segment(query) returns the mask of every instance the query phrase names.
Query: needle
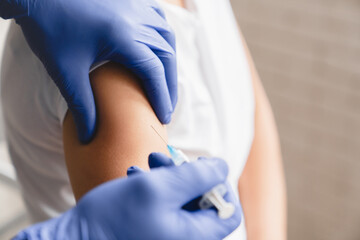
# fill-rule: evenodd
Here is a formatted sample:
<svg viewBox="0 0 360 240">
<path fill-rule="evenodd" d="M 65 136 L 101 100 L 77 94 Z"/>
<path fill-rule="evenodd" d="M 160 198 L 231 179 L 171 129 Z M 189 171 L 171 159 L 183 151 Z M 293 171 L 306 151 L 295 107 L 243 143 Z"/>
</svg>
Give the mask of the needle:
<svg viewBox="0 0 360 240">
<path fill-rule="evenodd" d="M 164 139 L 155 128 L 151 125 L 151 127 L 157 134 L 162 140 L 166 145 L 168 145 L 166 141 Z"/>
</svg>

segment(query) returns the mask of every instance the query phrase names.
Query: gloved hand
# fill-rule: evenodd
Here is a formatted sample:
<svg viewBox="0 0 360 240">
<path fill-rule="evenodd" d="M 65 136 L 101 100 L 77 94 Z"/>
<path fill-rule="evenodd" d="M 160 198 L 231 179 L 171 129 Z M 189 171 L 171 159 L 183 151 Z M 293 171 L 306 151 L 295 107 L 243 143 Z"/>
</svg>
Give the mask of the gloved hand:
<svg viewBox="0 0 360 240">
<path fill-rule="evenodd" d="M 104 184 L 87 193 L 79 202 L 77 206 L 60 217 L 31 227 L 19 234 L 15 239 L 19 240 L 28 239 L 32 240 L 57 239 L 116 239 L 120 240 L 137 239 L 162 240 L 197 240 L 201 239 L 214 240 L 220 240 L 229 234 L 240 224 L 241 212 L 239 204 L 234 201 L 237 211 L 232 217 L 226 220 L 219 219 L 215 211 L 211 209 L 191 212 L 181 209 L 184 204 L 201 195 L 216 185 L 225 181 L 228 171 L 226 162 L 216 159 L 209 159 L 187 164 L 177 167 L 158 168 L 146 173 L 132 175 L 126 179 L 118 179 Z M 155 158 L 161 155 L 151 155 Z"/>
<path fill-rule="evenodd" d="M 88 74 L 92 65 L 108 60 L 114 61 L 124 65 L 131 70 L 142 80 L 143 86 L 151 104 L 160 121 L 165 124 L 170 122 L 172 113 L 177 101 L 177 75 L 175 49 L 175 36 L 165 19 L 164 13 L 157 4 L 155 0 L 24 0 L 0 0 L 0 16 L 4 18 L 14 18 L 21 27 L 29 45 L 42 62 L 64 97 L 74 117 L 80 139 L 84 143 L 89 142 L 94 133 L 96 122 L 96 112 L 94 100 Z"/>
<path fill-rule="evenodd" d="M 166 167 L 175 166 L 174 162 L 171 159 L 171 158 L 164 154 L 160 153 L 152 153 L 149 155 L 149 159 L 148 163 L 150 168 L 153 169 L 161 167 Z M 242 210 L 241 206 L 235 194 L 232 190 L 230 183 L 226 180 L 226 186 L 228 190 L 228 192 L 224 197 L 225 201 L 229 202 L 236 203 L 237 213 L 239 213 L 239 208 L 240 210 L 240 215 L 242 211 Z M 186 203 L 182 208 L 189 211 L 195 211 L 200 210 L 199 203 L 200 199 L 201 201 L 202 196 L 199 196 L 199 197 L 192 200 Z M 131 166 L 133 167 L 128 168 L 127 173 L 128 176 L 134 175 L 134 174 L 146 172 L 144 170 L 136 166 Z M 202 161 L 208 159 L 203 157 L 199 157 L 197 161 Z"/>
<path fill-rule="evenodd" d="M 175 165 L 171 159 L 171 158 L 164 154 L 155 152 L 150 154 L 148 160 L 148 164 L 151 170 L 153 170 L 160 167 L 166 167 L 175 166 Z M 137 166 L 132 166 L 127 169 L 127 175 L 130 176 L 134 174 L 139 173 L 145 172 L 145 171 Z"/>
</svg>

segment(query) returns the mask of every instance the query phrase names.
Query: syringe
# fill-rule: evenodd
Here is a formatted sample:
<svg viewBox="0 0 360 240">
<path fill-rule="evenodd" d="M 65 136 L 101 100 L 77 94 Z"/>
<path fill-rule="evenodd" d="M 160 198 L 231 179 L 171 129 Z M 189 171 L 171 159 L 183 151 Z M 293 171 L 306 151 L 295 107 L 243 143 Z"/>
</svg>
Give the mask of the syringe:
<svg viewBox="0 0 360 240">
<path fill-rule="evenodd" d="M 228 219 L 234 214 L 235 210 L 235 206 L 231 203 L 225 201 L 223 197 L 227 193 L 227 189 L 225 184 L 219 184 L 213 188 L 208 192 L 204 194 L 199 202 L 200 209 L 208 209 L 212 207 L 216 208 L 218 212 L 218 216 L 222 219 Z M 153 126 L 151 126 L 157 134 L 164 142 L 167 146 L 167 148 L 172 158 L 172 160 L 176 166 L 179 166 L 186 162 L 190 162 L 190 159 L 180 150 L 168 144 L 156 130 Z"/>
<path fill-rule="evenodd" d="M 186 162 L 190 162 L 190 160 L 182 151 L 177 149 L 174 147 L 167 144 L 167 148 L 172 158 L 172 160 L 176 166 L 179 166 Z"/>
</svg>

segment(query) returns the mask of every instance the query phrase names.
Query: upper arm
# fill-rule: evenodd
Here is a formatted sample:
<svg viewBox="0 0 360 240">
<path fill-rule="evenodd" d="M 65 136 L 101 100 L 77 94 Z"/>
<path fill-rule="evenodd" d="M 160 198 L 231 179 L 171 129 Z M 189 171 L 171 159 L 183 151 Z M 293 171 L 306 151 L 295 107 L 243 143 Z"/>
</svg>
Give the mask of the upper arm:
<svg viewBox="0 0 360 240">
<path fill-rule="evenodd" d="M 151 125 L 166 139 L 166 132 L 165 128 L 158 120 L 141 87 L 139 80 L 127 70 L 117 64 L 109 63 L 94 71 L 90 76 L 97 109 L 97 130 L 94 138 L 88 145 L 82 145 L 79 141 L 76 133 L 76 129 L 72 114 L 68 111 L 64 120 L 63 127 L 63 137 L 65 157 L 69 175 L 74 194 L 77 200 L 87 192 L 96 186 L 102 183 L 115 178 L 126 176 L 126 171 L 128 167 L 136 165 L 144 169 L 148 168 L 147 160 L 148 156 L 151 152 L 162 152 L 166 153 L 166 146 L 153 130 Z"/>
</svg>

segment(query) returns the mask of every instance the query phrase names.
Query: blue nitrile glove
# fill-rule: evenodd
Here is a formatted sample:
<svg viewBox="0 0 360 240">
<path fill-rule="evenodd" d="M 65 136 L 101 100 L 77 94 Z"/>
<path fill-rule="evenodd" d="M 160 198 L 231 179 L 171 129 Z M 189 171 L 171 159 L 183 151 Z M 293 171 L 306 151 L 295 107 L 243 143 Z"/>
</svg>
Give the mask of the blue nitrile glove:
<svg viewBox="0 0 360 240">
<path fill-rule="evenodd" d="M 177 101 L 177 75 L 175 49 L 175 36 L 165 19 L 164 13 L 157 4 L 155 0 L 27 0 L 0 0 L 0 16 L 4 18 L 14 18 L 21 27 L 29 45 L 42 62 L 64 97 L 74 117 L 80 139 L 84 143 L 90 141 L 95 131 L 96 119 L 96 110 L 88 73 L 92 65 L 107 60 L 114 61 L 124 65 L 131 70 L 142 80 L 143 86 L 157 116 L 162 123 L 169 123 L 172 113 Z"/>
<path fill-rule="evenodd" d="M 126 179 L 117 179 L 104 184 L 94 189 L 88 193 L 79 201 L 78 205 L 58 218 L 33 226 L 23 231 L 13 239 L 19 240 L 28 239 L 32 240 L 59 239 L 63 240 L 72 239 L 112 239 L 123 240 L 136 239 L 159 240 L 197 240 L 201 239 L 214 240 L 220 240 L 229 234 L 240 224 L 241 212 L 239 205 L 233 200 L 237 207 L 236 213 L 230 218 L 226 220 L 221 220 L 213 209 L 190 212 L 181 208 L 186 203 L 203 194 L 214 186 L 225 181 L 228 173 L 227 165 L 223 160 L 211 159 L 185 164 L 179 167 L 163 167 L 139 174 L 134 174 Z"/>
<path fill-rule="evenodd" d="M 152 153 L 149 155 L 149 159 L 148 163 L 150 168 L 153 169 L 161 167 L 164 167 L 175 166 L 174 162 L 171 159 L 171 158 L 166 155 L 162 153 Z M 229 202 L 236 203 L 236 208 L 242 212 L 242 209 L 240 203 L 236 197 L 234 192 L 233 192 L 229 182 L 227 180 L 226 182 L 226 186 L 228 190 L 227 194 L 224 197 L 225 201 Z M 202 196 L 198 196 L 198 198 L 193 199 L 193 200 L 186 203 L 182 208 L 189 211 L 193 211 L 200 210 L 199 204 L 199 200 L 200 202 Z M 128 176 L 139 173 L 145 172 L 144 170 L 136 166 L 131 167 L 127 169 L 127 174 Z M 208 160 L 204 157 L 199 157 L 198 161 Z"/>
<path fill-rule="evenodd" d="M 161 167 L 166 167 L 175 166 L 175 165 L 171 159 L 171 158 L 166 155 L 162 153 L 160 153 L 154 152 L 149 155 L 148 162 L 150 169 L 153 169 Z M 132 166 L 127 169 L 127 175 L 129 176 L 133 174 L 144 172 L 146 172 L 145 171 L 137 166 Z"/>
</svg>

